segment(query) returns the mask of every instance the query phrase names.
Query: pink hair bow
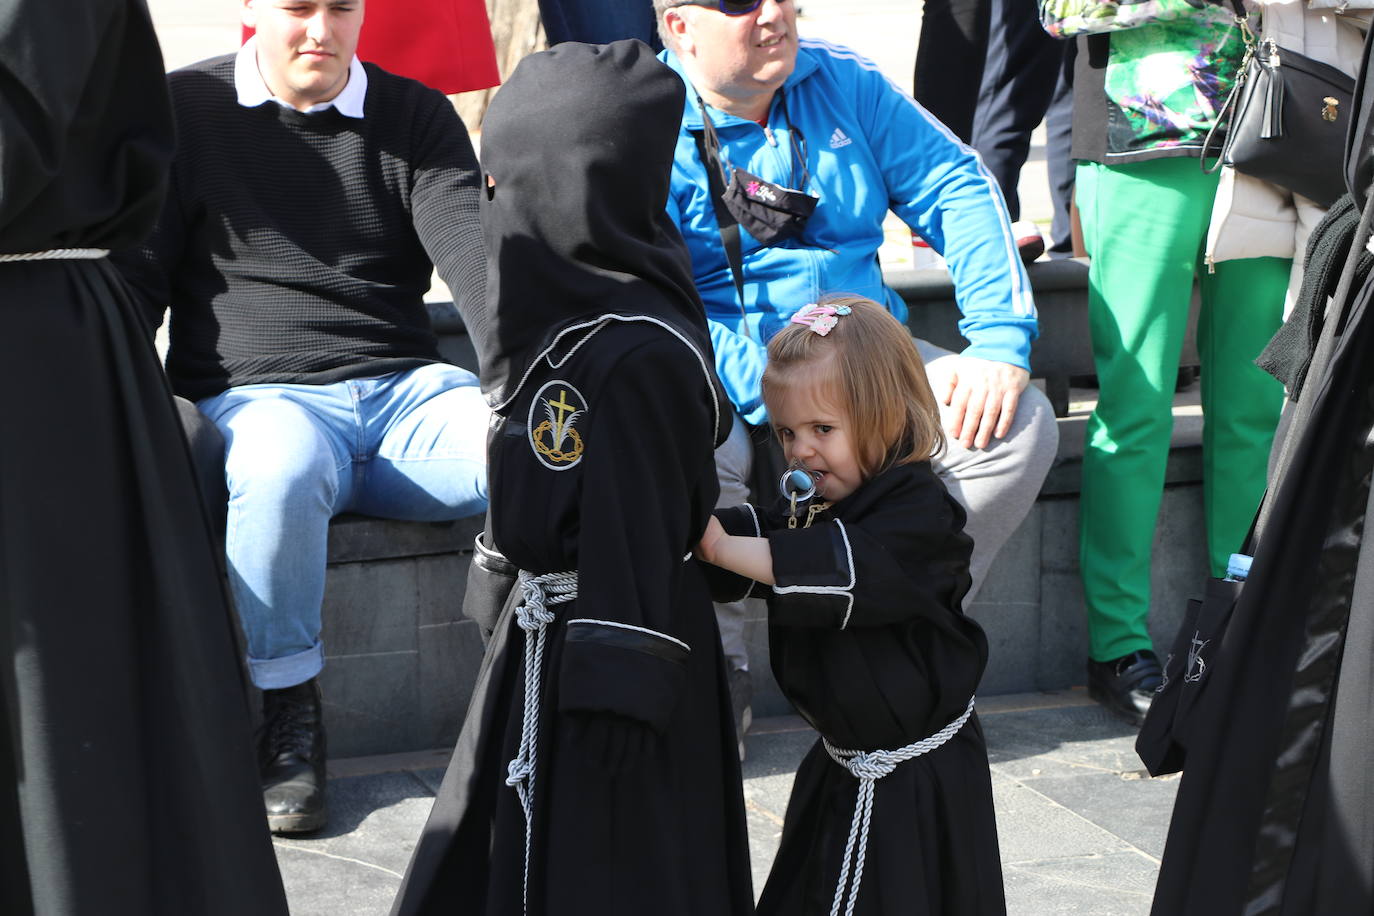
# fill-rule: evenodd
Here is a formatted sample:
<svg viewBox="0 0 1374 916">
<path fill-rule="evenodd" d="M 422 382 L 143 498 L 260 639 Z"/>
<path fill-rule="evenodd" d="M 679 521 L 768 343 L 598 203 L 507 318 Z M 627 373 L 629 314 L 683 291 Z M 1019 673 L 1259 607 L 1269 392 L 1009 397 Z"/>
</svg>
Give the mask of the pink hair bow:
<svg viewBox="0 0 1374 916">
<path fill-rule="evenodd" d="M 852 310 L 848 306 L 833 307 L 813 303 L 800 308 L 789 321 L 807 326 L 815 333 L 820 336 L 825 336 L 837 326 L 839 317 L 850 314 Z"/>
</svg>

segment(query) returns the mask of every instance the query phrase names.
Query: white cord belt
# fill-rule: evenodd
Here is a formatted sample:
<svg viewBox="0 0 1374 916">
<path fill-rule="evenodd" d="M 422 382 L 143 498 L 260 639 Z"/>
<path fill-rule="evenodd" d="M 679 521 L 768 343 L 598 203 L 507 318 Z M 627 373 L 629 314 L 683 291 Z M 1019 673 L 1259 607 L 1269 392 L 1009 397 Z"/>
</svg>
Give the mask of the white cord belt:
<svg viewBox="0 0 1374 916">
<path fill-rule="evenodd" d="M 27 261 L 58 260 L 92 260 L 104 258 L 109 254 L 109 249 L 87 248 L 61 248 L 29 253 L 0 254 L 0 263 Z"/>
<path fill-rule="evenodd" d="M 524 885 L 524 908 L 528 913 L 528 880 L 532 844 L 533 806 L 541 693 L 541 670 L 547 627 L 556 618 L 551 606 L 573 600 L 577 595 L 577 572 L 557 572 L 536 576 L 522 570 L 517 580 L 523 592 L 523 601 L 516 609 L 517 624 L 524 632 L 524 699 L 521 741 L 516 757 L 509 762 L 506 784 L 514 788 L 519 798 L 526 822 Z"/>
<path fill-rule="evenodd" d="M 853 818 L 830 916 L 838 916 L 845 899 L 851 863 L 853 859 L 853 881 L 848 893 L 848 902 L 844 910 L 845 916 L 852 916 L 863 872 L 876 781 L 890 774 L 900 764 L 933 751 L 943 745 L 961 729 L 973 712 L 975 700 L 971 698 L 964 712 L 957 718 L 938 732 L 899 749 L 863 752 L 837 748 L 822 736 L 823 745 L 834 761 L 847 769 L 859 782 L 858 794 Z"/>
</svg>

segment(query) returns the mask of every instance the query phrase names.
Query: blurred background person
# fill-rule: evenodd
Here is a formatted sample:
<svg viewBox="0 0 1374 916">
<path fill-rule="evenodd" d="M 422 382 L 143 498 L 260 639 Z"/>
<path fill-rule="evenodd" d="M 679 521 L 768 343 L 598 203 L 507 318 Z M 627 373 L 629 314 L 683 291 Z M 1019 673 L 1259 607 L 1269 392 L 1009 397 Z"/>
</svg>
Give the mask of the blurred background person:
<svg viewBox="0 0 1374 916">
<path fill-rule="evenodd" d="M 1080 562 L 1090 635 L 1089 695 L 1127 720 L 1139 725 L 1162 678 L 1149 630 L 1151 555 L 1172 428 L 1173 398 L 1195 279 L 1202 290 L 1197 336 L 1202 366 L 1204 501 L 1209 559 L 1213 576 L 1224 577 L 1230 553 L 1239 548 L 1264 490 L 1265 466 L 1283 396 L 1282 387 L 1253 363 L 1280 323 L 1291 261 L 1277 257 L 1245 257 L 1204 268 L 1203 251 L 1218 177 L 1198 167 L 1203 143 L 1232 86 L 1246 47 L 1228 9 L 1213 5 L 1188 18 L 1080 38 L 1074 84 L 1073 156 L 1078 160 L 1075 195 L 1089 257 L 1089 316 L 1100 397 L 1087 425 L 1082 474 Z"/>
</svg>

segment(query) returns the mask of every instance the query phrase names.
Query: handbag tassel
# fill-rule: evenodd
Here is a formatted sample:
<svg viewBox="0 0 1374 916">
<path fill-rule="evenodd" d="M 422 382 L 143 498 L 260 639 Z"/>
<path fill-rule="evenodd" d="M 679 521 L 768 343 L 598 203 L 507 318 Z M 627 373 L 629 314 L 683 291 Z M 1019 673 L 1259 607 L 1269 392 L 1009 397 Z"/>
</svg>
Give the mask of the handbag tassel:
<svg viewBox="0 0 1374 916">
<path fill-rule="evenodd" d="M 1263 62 L 1263 70 L 1266 80 L 1266 88 L 1264 100 L 1264 116 L 1262 120 L 1260 135 L 1260 139 L 1272 139 L 1282 137 L 1284 132 L 1282 114 L 1284 98 L 1284 81 L 1278 71 L 1279 64 L 1277 48 L 1271 47 L 1269 59 Z"/>
</svg>

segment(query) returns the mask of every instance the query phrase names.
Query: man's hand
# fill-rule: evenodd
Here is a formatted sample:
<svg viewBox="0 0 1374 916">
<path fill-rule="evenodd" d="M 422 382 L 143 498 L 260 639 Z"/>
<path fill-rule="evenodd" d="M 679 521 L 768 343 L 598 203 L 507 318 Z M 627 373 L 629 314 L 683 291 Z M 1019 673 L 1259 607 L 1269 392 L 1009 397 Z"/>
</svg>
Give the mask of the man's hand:
<svg viewBox="0 0 1374 916">
<path fill-rule="evenodd" d="M 1006 363 L 965 356 L 952 356 L 933 361 L 928 367 L 934 393 L 942 408 L 942 418 L 950 435 L 968 448 L 986 448 L 993 438 L 1002 438 L 1007 434 L 1014 419 L 1020 396 L 1029 383 L 1030 375 L 1025 369 Z"/>
</svg>

